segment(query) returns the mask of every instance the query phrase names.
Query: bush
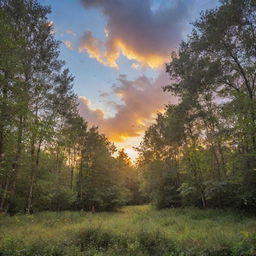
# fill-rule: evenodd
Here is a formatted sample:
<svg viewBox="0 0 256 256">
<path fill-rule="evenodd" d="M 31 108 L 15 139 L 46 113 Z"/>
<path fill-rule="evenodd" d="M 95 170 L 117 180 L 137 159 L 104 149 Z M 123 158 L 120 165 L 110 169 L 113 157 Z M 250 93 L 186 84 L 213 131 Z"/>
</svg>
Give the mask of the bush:
<svg viewBox="0 0 256 256">
<path fill-rule="evenodd" d="M 50 203 L 51 210 L 55 211 L 59 211 L 70 210 L 74 204 L 76 199 L 76 195 L 72 190 L 68 189 L 62 189 L 54 191 Z"/>
<path fill-rule="evenodd" d="M 174 242 L 169 239 L 168 239 L 162 235 L 159 231 L 149 232 L 145 232 L 143 231 L 138 234 L 136 239 L 139 245 L 139 249 L 144 252 L 148 255 L 157 256 L 161 256 L 174 254 L 176 251 L 176 246 Z"/>
</svg>

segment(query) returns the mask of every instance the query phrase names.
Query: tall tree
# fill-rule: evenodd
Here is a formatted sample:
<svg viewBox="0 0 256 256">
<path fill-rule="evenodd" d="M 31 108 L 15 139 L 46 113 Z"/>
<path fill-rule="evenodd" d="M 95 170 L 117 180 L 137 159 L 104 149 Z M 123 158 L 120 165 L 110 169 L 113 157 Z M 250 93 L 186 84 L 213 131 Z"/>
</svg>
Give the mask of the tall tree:
<svg viewBox="0 0 256 256">
<path fill-rule="evenodd" d="M 178 169 L 181 174 L 181 185 L 178 191 L 185 201 L 190 198 L 190 203 L 198 205 L 201 200 L 201 206 L 205 207 L 209 206 L 220 207 L 231 204 L 245 208 L 255 208 L 255 189 L 253 189 L 255 177 L 254 173 L 256 157 L 255 143 L 256 125 L 255 119 L 256 107 L 256 77 L 255 73 L 256 63 L 255 53 L 256 5 L 254 0 L 223 0 L 218 8 L 204 12 L 198 21 L 194 22 L 194 28 L 187 41 L 181 43 L 178 53 L 173 53 L 172 60 L 167 66 L 167 71 L 170 75 L 171 83 L 164 88 L 179 98 L 178 106 L 169 106 L 164 115 L 159 115 L 155 124 L 150 127 L 146 133 L 141 147 L 142 159 L 151 158 L 164 162 L 170 159 L 178 159 Z"/>
</svg>

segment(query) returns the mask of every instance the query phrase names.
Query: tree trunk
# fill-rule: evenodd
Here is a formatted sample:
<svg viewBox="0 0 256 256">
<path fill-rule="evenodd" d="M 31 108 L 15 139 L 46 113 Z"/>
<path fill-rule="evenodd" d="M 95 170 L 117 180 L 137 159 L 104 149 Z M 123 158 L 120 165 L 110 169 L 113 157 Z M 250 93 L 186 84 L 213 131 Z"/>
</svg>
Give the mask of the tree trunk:
<svg viewBox="0 0 256 256">
<path fill-rule="evenodd" d="M 13 170 L 12 177 L 12 181 L 10 187 L 10 196 L 14 196 L 15 194 L 17 177 L 18 175 L 19 166 L 19 162 L 21 157 L 22 146 L 23 128 L 23 117 L 21 114 L 20 117 L 18 131 L 17 145 L 16 152 L 14 160 L 12 164 L 12 172 Z M 8 212 L 10 204 L 10 201 L 8 201 L 5 211 Z"/>
<path fill-rule="evenodd" d="M 227 178 L 226 168 L 226 164 L 224 156 L 223 149 L 219 142 L 218 143 L 218 149 L 220 154 L 221 162 L 222 172 L 224 176 L 224 178 Z"/>
<path fill-rule="evenodd" d="M 38 147 L 36 152 L 36 150 L 34 142 L 31 146 L 31 161 L 32 159 L 31 168 L 31 175 L 29 191 L 27 202 L 27 206 L 26 213 L 30 214 L 32 209 L 32 205 L 33 191 L 34 186 L 38 169 L 39 165 L 39 159 L 40 155 L 41 143 L 43 141 L 40 141 Z"/>
<path fill-rule="evenodd" d="M 1 102 L 2 101 L 0 113 L 1 114 L 0 125 L 0 167 L 1 169 L 4 153 L 4 135 L 5 123 L 7 119 L 7 106 L 8 88 L 8 75 L 9 74 L 5 73 L 5 80 L 3 84 L 2 94 L 2 96 L 3 94 Z"/>
<path fill-rule="evenodd" d="M 0 125 L 0 169 L 3 169 L 4 152 L 5 150 L 4 151 L 5 128 L 5 123 L 7 119 L 7 115 L 6 117 L 7 111 L 7 103 L 8 89 L 7 84 L 8 86 L 8 76 L 6 72 L 5 75 L 5 80 L 3 84 L 2 95 L 2 101 L 0 113 L 1 114 Z M 3 183 L 3 192 L 1 198 L 0 207 L 0 211 L 2 211 L 5 203 L 8 192 L 9 184 L 9 176 L 7 173 L 5 181 Z"/>
<path fill-rule="evenodd" d="M 27 204 L 26 213 L 30 214 L 29 213 L 31 212 L 32 204 L 33 189 L 34 183 L 36 173 L 36 169 L 35 152 L 35 145 L 34 138 L 31 143 L 31 172 L 30 183 L 28 196 L 27 200 Z"/>
<path fill-rule="evenodd" d="M 82 179 L 83 163 L 83 155 L 81 152 L 81 160 L 79 169 L 78 182 L 78 198 L 81 202 L 83 196 L 82 193 L 83 195 L 82 190 Z"/>
<path fill-rule="evenodd" d="M 201 194 L 201 199 L 203 208 L 206 209 L 207 207 L 207 203 L 203 189 L 200 189 L 201 191 L 200 190 Z"/>
<path fill-rule="evenodd" d="M 4 208 L 6 199 L 7 197 L 9 187 L 10 179 L 9 177 L 6 177 L 6 180 L 2 196 L 0 206 L 0 212 L 2 212 Z"/>
</svg>

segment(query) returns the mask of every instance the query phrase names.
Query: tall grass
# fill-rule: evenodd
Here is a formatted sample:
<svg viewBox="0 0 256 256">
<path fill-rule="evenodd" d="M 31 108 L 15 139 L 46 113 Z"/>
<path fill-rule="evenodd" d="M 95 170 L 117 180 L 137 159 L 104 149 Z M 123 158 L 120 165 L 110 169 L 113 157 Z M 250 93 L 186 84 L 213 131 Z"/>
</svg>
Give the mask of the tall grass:
<svg viewBox="0 0 256 256">
<path fill-rule="evenodd" d="M 12 217 L 4 216 L 0 217 L 0 256 L 66 256 L 103 255 L 125 255 L 138 256 L 142 255 L 163 256 L 167 255 L 178 256 L 193 255 L 198 256 L 222 256 L 226 255 L 239 256 L 256 255 L 256 219 L 243 216 L 228 211 L 214 210 L 203 210 L 191 208 L 181 209 L 171 209 L 158 211 L 149 206 L 133 206 L 124 208 L 118 213 L 98 213 L 94 214 L 83 212 L 46 212 L 33 215 L 19 215 Z"/>
</svg>

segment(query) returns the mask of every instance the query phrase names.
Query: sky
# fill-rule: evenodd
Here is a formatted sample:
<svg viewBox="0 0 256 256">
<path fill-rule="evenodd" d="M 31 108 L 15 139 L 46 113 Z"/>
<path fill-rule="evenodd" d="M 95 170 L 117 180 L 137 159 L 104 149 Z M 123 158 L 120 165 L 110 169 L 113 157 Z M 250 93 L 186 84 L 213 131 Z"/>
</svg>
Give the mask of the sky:
<svg viewBox="0 0 256 256">
<path fill-rule="evenodd" d="M 52 11 L 48 19 L 53 22 L 56 40 L 61 41 L 60 52 L 60 58 L 65 61 L 66 65 L 74 76 L 74 89 L 79 98 L 79 113 L 87 121 L 90 126 L 94 125 L 99 127 L 99 131 L 107 135 L 110 141 L 114 142 L 118 149 L 124 148 L 125 152 L 134 160 L 137 155 L 135 148 L 139 145 L 145 131 L 153 121 L 157 113 L 163 111 L 167 103 L 175 104 L 178 100 L 166 92 L 162 92 L 162 87 L 169 83 L 168 75 L 165 71 L 165 64 L 171 61 L 171 52 L 177 50 L 182 40 L 186 40 L 187 35 L 192 31 L 192 23 L 200 17 L 200 12 L 211 8 L 215 8 L 218 4 L 217 0 L 39 0 L 42 5 L 51 5 Z"/>
</svg>

